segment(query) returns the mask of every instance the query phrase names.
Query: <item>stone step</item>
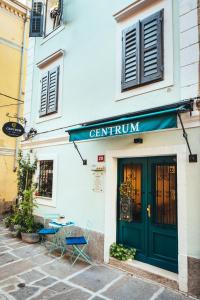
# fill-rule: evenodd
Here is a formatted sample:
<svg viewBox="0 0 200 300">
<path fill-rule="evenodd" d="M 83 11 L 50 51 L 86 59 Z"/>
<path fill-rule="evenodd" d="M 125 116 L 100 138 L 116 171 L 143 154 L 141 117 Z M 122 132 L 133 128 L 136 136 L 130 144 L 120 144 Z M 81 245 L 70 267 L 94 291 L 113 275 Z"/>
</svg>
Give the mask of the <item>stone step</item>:
<svg viewBox="0 0 200 300">
<path fill-rule="evenodd" d="M 131 261 L 120 261 L 116 259 L 111 257 L 109 261 L 109 265 L 116 268 L 123 270 L 133 275 L 133 276 L 153 281 L 163 285 L 172 289 L 178 290 L 178 274 L 167 271 L 141 262 L 135 260 Z"/>
</svg>

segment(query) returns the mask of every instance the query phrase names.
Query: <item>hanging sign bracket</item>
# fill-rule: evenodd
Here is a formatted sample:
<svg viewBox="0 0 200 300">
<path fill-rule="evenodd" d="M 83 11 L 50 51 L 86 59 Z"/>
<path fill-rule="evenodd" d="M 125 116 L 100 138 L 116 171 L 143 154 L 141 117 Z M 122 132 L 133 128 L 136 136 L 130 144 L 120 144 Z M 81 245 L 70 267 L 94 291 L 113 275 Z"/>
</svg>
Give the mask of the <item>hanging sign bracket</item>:
<svg viewBox="0 0 200 300">
<path fill-rule="evenodd" d="M 186 141 L 188 149 L 190 154 L 189 155 L 189 162 L 192 163 L 196 163 L 197 161 L 197 154 L 192 154 L 191 148 L 188 140 L 188 135 L 186 131 L 181 117 L 180 112 L 178 112 L 178 115 L 180 122 L 183 132 L 183 136 Z"/>
<path fill-rule="evenodd" d="M 87 165 L 87 160 L 83 159 L 83 158 L 78 148 L 78 147 L 74 141 L 73 140 L 73 144 L 79 155 L 83 163 L 83 165 Z"/>
</svg>

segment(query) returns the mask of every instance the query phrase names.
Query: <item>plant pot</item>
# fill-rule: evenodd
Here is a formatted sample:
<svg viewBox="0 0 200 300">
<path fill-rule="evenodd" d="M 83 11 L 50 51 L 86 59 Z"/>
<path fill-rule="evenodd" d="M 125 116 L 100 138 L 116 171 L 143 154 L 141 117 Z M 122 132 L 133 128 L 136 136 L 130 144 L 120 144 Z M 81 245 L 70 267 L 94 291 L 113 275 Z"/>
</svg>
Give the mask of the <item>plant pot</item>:
<svg viewBox="0 0 200 300">
<path fill-rule="evenodd" d="M 27 243 L 35 243 L 39 242 L 40 238 L 39 234 L 37 233 L 22 233 L 21 231 L 21 235 L 22 241 L 23 241 Z"/>
<path fill-rule="evenodd" d="M 10 231 L 14 231 L 14 224 L 9 224 L 9 229 Z"/>
</svg>

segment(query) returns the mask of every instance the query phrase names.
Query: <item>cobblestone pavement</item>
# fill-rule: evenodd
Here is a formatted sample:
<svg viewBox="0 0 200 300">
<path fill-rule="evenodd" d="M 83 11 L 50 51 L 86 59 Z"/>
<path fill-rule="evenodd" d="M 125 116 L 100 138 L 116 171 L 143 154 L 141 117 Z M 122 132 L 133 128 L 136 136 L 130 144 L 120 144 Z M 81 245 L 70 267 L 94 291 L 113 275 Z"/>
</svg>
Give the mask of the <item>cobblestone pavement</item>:
<svg viewBox="0 0 200 300">
<path fill-rule="evenodd" d="M 99 300 L 103 299 L 124 300 L 183 300 L 192 299 L 151 282 L 139 279 L 129 275 L 125 272 L 104 265 L 90 266 L 81 262 L 77 263 L 72 269 L 67 259 L 62 259 L 52 256 L 48 256 L 45 252 L 45 248 L 38 244 L 30 245 L 24 243 L 20 240 L 11 237 L 8 230 L 0 225 L 0 300 L 12 299 L 23 300 L 29 299 L 40 300 L 46 299 L 57 300 L 83 300 L 88 299 Z"/>
</svg>

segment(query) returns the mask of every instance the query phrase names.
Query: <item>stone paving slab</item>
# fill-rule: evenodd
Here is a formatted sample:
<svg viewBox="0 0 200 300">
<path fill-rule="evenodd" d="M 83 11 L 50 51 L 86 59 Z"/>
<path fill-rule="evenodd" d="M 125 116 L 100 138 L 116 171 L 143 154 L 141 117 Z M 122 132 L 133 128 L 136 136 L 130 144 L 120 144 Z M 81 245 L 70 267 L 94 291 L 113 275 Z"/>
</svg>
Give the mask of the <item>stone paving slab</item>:
<svg viewBox="0 0 200 300">
<path fill-rule="evenodd" d="M 5 252 L 11 250 L 11 249 L 5 246 L 0 246 L 0 253 Z"/>
<path fill-rule="evenodd" d="M 8 265 L 1 267 L 0 272 L 0 281 L 5 279 L 11 276 L 13 276 L 23 272 L 27 270 L 29 270 L 36 266 L 34 264 L 32 261 L 33 260 L 26 260 L 22 261 L 18 261 Z"/>
<path fill-rule="evenodd" d="M 0 266 L 3 266 L 4 265 L 15 261 L 19 259 L 17 258 L 13 255 L 9 253 L 1 253 L 0 256 Z"/>
<path fill-rule="evenodd" d="M 159 286 L 154 284 L 148 283 L 136 278 L 132 278 L 129 276 L 125 276 L 112 285 L 107 291 L 103 293 L 103 295 L 111 299 L 116 300 L 120 300 L 124 299 L 129 300 L 149 300 L 153 295 L 153 294 L 159 290 Z"/>
<path fill-rule="evenodd" d="M 76 284 L 95 292 L 102 289 L 103 288 L 108 284 L 118 277 L 123 274 L 121 271 L 113 269 L 103 266 L 94 266 L 84 272 L 84 276 L 80 274 L 72 278 L 70 281 Z"/>
<path fill-rule="evenodd" d="M 186 297 L 183 295 L 179 293 L 174 292 L 169 290 L 164 290 L 158 297 L 156 300 L 186 300 L 189 298 L 187 297 Z"/>
<path fill-rule="evenodd" d="M 25 273 L 21 275 L 19 275 L 19 279 L 20 278 L 26 283 L 30 283 L 34 281 L 38 280 L 46 276 L 46 275 L 36 270 L 32 270 L 30 271 Z"/>
<path fill-rule="evenodd" d="M 27 245 L 27 246 L 20 248 L 17 249 L 12 251 L 11 253 L 13 253 L 15 255 L 20 258 L 24 258 L 33 257 L 34 255 L 38 255 L 39 253 L 44 252 L 44 248 L 39 245 L 38 246 L 32 245 Z"/>
<path fill-rule="evenodd" d="M 70 300 L 149 300 L 189 300 L 190 298 L 183 295 L 172 290 L 167 289 L 158 284 L 144 280 L 131 276 L 124 272 L 105 265 L 91 266 L 82 262 L 78 262 L 72 267 L 69 260 L 46 254 L 46 249 L 40 245 L 29 245 L 16 238 L 12 238 L 8 231 L 3 229 L 0 224 L 0 245 L 2 252 L 0 252 L 0 300 Z M 25 283 L 25 286 L 19 287 L 19 283 Z"/>
<path fill-rule="evenodd" d="M 57 281 L 55 278 L 50 277 L 46 277 L 46 278 L 40 280 L 34 283 L 35 286 L 46 287 L 51 285 Z"/>
<path fill-rule="evenodd" d="M 34 257 L 34 263 L 38 265 L 39 266 L 41 266 L 47 263 L 53 262 L 55 259 L 55 257 L 49 256 L 46 254 L 40 254 Z"/>
<path fill-rule="evenodd" d="M 59 294 L 48 299 L 55 300 L 86 300 L 90 298 L 91 296 L 92 295 L 88 293 L 79 289 L 71 289 L 71 290 L 65 293 Z"/>
<path fill-rule="evenodd" d="M 40 288 L 28 286 L 23 287 L 25 288 L 21 288 L 14 292 L 11 292 L 10 295 L 12 295 L 15 299 L 20 300 L 26 299 L 34 295 L 39 289 Z"/>
<path fill-rule="evenodd" d="M 46 290 L 42 292 L 37 296 L 32 298 L 32 300 L 44 300 L 49 299 L 56 295 L 56 292 L 52 290 L 48 289 L 46 289 Z"/>
<path fill-rule="evenodd" d="M 52 276 L 58 277 L 59 279 L 63 279 L 74 273 L 75 273 L 80 270 L 87 266 L 87 264 L 86 263 L 80 262 L 79 264 L 75 264 L 73 268 L 71 266 L 70 262 L 66 260 L 61 260 L 63 261 L 57 260 L 56 260 L 51 263 L 45 265 L 40 268 L 47 273 Z"/>
</svg>

